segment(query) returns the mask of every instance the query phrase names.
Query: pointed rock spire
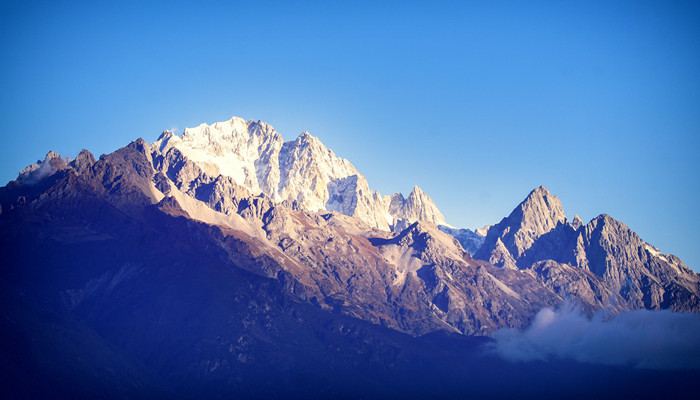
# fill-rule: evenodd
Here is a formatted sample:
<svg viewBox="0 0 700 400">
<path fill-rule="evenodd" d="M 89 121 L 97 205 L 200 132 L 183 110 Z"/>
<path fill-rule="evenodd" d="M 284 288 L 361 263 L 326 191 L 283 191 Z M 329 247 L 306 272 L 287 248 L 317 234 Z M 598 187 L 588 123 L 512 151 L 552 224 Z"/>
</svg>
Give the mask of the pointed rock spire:
<svg viewBox="0 0 700 400">
<path fill-rule="evenodd" d="M 298 140 L 301 142 L 306 142 L 315 139 L 315 137 L 311 135 L 308 131 L 304 131 L 298 136 Z"/>
<path fill-rule="evenodd" d="M 443 225 L 446 223 L 444 217 L 430 197 L 418 186 L 415 186 L 407 198 L 404 198 L 402 194 L 396 193 L 389 198 L 389 212 L 396 221 L 404 219 L 409 222 L 422 221 L 427 221 L 439 225 Z"/>
<path fill-rule="evenodd" d="M 511 214 L 509 218 L 513 217 L 521 221 L 521 226 L 532 229 L 536 232 L 545 233 L 566 220 L 566 218 L 559 198 L 551 194 L 544 186 L 540 186 L 532 191 L 523 202 L 522 201 Z"/>
<path fill-rule="evenodd" d="M 47 162 L 53 159 L 57 158 L 61 158 L 61 156 L 57 153 L 51 150 L 46 154 L 44 162 Z"/>
<path fill-rule="evenodd" d="M 83 148 L 76 158 L 68 164 L 75 169 L 79 173 L 81 173 L 93 165 L 96 161 L 92 153 Z"/>
<path fill-rule="evenodd" d="M 503 243 L 500 238 L 497 238 L 495 247 L 490 256 L 488 260 L 492 264 L 503 268 L 512 269 L 517 269 L 516 261 L 515 260 Z"/>
<path fill-rule="evenodd" d="M 560 200 L 549 192 L 544 186 L 540 186 L 532 191 L 523 202 L 520 203 L 508 218 L 509 222 L 508 226 L 511 227 L 512 239 L 506 237 L 504 242 L 507 246 L 510 244 L 516 247 L 516 257 L 519 257 L 525 250 L 531 246 L 535 239 L 541 236 L 555 228 L 560 224 L 565 223 L 566 219 Z"/>
<path fill-rule="evenodd" d="M 573 219 L 571 223 L 571 225 L 574 230 L 578 230 L 580 227 L 584 225 L 583 221 L 579 215 L 575 214 Z"/>
<path fill-rule="evenodd" d="M 477 254 L 477 258 L 490 259 L 492 252 L 497 250 L 497 240 L 499 239 L 516 261 L 530 248 L 536 239 L 556 228 L 557 226 L 566 222 L 566 218 L 560 200 L 548 191 L 543 185 L 531 191 L 527 197 L 505 218 L 498 224 L 489 229 L 485 243 Z"/>
</svg>

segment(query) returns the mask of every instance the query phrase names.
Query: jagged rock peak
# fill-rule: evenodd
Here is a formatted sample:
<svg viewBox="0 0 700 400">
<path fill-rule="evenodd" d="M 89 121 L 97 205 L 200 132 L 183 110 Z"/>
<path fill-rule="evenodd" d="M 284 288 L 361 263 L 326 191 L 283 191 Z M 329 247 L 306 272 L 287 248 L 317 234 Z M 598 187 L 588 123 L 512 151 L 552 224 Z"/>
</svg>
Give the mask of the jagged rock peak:
<svg viewBox="0 0 700 400">
<path fill-rule="evenodd" d="M 416 221 L 404 229 L 394 238 L 389 240 L 388 243 L 398 244 L 404 246 L 409 246 L 422 253 L 429 252 L 433 257 L 442 256 L 449 256 L 457 259 L 461 259 L 464 251 L 462 247 L 456 239 L 451 235 L 440 230 L 437 225 L 426 221 Z"/>
<path fill-rule="evenodd" d="M 621 223 L 609 215 L 610 214 L 603 213 L 594 218 L 594 221 L 612 222 L 614 222 L 612 221 Z"/>
<path fill-rule="evenodd" d="M 526 198 L 532 197 L 535 196 L 545 196 L 552 195 L 550 191 L 543 185 L 539 185 L 541 186 L 535 188 L 530 192 Z"/>
<path fill-rule="evenodd" d="M 61 158 L 61 156 L 57 153 L 52 150 L 46 154 L 44 162 L 48 161 L 55 158 Z"/>
<path fill-rule="evenodd" d="M 615 219 L 607 214 L 600 214 L 589 222 L 585 227 L 588 232 L 592 232 L 598 230 L 610 231 L 614 230 L 615 231 L 624 232 L 625 236 L 629 235 L 633 238 L 635 243 L 627 243 L 630 244 L 639 244 L 635 242 L 641 243 L 642 241 L 627 225 Z"/>
<path fill-rule="evenodd" d="M 531 191 L 526 198 L 511 214 L 509 218 L 514 217 L 520 219 L 522 227 L 527 228 L 540 235 L 545 233 L 554 228 L 559 224 L 566 221 L 566 217 L 564 213 L 562 205 L 558 197 L 550 193 L 543 185 Z"/>
<path fill-rule="evenodd" d="M 394 230 L 398 230 L 406 225 L 405 222 L 411 223 L 417 221 L 427 221 L 437 225 L 446 225 L 445 218 L 439 210 L 432 199 L 418 186 L 414 186 L 407 199 L 401 193 L 397 193 L 384 199 L 388 206 L 389 213 L 394 219 Z"/>
<path fill-rule="evenodd" d="M 635 246 L 641 245 L 644 241 L 623 222 L 619 221 L 607 214 L 600 214 L 589 222 L 585 227 L 586 232 L 590 234 L 596 231 L 603 233 L 607 237 L 622 237 L 627 241 L 626 245 Z"/>
<path fill-rule="evenodd" d="M 340 164 L 354 169 L 349 160 L 337 156 L 332 150 L 325 146 L 319 138 L 310 134 L 308 131 L 303 131 L 295 140 L 291 141 L 285 142 L 283 147 L 286 149 L 291 149 L 293 148 L 301 154 L 307 154 L 311 157 L 319 157 L 328 161 L 331 167 L 338 167 L 334 164 Z"/>
<path fill-rule="evenodd" d="M 510 252 L 505 246 L 501 239 L 502 238 L 497 238 L 496 243 L 493 250 L 490 255 L 488 261 L 494 265 L 504 268 L 511 269 L 517 269 L 516 261 L 513 257 Z"/>
<path fill-rule="evenodd" d="M 208 156 L 233 157 L 244 159 L 257 156 L 260 150 L 266 148 L 271 142 L 280 147 L 283 141 L 281 135 L 270 125 L 260 121 L 246 120 L 238 117 L 234 117 L 226 121 L 217 122 L 210 125 L 203 123 L 194 128 L 185 128 L 180 141 L 193 149 L 197 149 L 206 152 Z"/>
<path fill-rule="evenodd" d="M 294 140 L 285 142 L 272 126 L 260 121 L 254 122 L 235 117 L 227 121 L 185 129 L 181 137 L 165 131 L 151 147 L 155 155 L 167 159 L 169 152 L 179 151 L 182 166 L 192 164 L 197 166 L 188 169 L 198 170 L 210 180 L 221 174 L 231 178 L 236 184 L 246 188 L 254 195 L 263 193 L 275 202 L 292 202 L 307 211 L 337 211 L 343 214 L 360 218 L 371 226 L 388 230 L 391 219 L 379 194 L 370 190 L 366 180 L 348 160 L 338 157 L 317 138 L 305 131 Z M 189 178 L 196 179 L 193 174 L 184 174 Z M 185 176 L 176 170 L 170 173 Z"/>
<path fill-rule="evenodd" d="M 607 214 L 603 213 L 592 219 L 588 224 L 584 225 L 585 229 L 589 231 L 592 231 L 596 229 L 601 229 L 606 227 L 610 227 L 614 229 L 622 229 L 631 231 L 630 228 L 620 221 L 617 220 Z"/>
<path fill-rule="evenodd" d="M 524 200 L 521 204 L 525 203 L 538 201 L 543 200 L 547 202 L 552 201 L 559 204 L 559 199 L 555 196 L 544 186 L 539 186 L 531 191 Z"/>
<path fill-rule="evenodd" d="M 571 225 L 574 230 L 578 230 L 580 227 L 584 225 L 584 223 L 580 216 L 576 214 L 575 214 L 571 223 Z"/>
<path fill-rule="evenodd" d="M 432 203 L 432 199 L 417 185 L 415 185 L 412 190 L 407 199 L 408 200 L 413 198 L 417 201 L 420 199 L 426 199 L 431 201 Z"/>
<path fill-rule="evenodd" d="M 214 123 L 210 125 L 203 123 L 194 128 L 186 128 L 183 133 L 183 138 L 187 136 L 200 136 L 212 139 L 226 137 L 246 136 L 250 131 L 256 131 L 268 135 L 274 135 L 276 132 L 272 126 L 262 121 L 246 120 L 235 116 L 228 120 Z"/>
<path fill-rule="evenodd" d="M 321 144 L 319 139 L 310 134 L 308 131 L 303 131 L 298 137 L 296 140 L 298 143 L 303 145 L 305 144 L 316 143 Z"/>
<path fill-rule="evenodd" d="M 488 233 L 489 229 L 494 225 L 486 225 L 482 227 L 474 229 L 474 232 L 478 235 L 483 236 L 485 237 Z"/>
<path fill-rule="evenodd" d="M 76 158 L 81 157 L 93 158 L 94 160 L 94 156 L 89 150 L 85 149 L 82 149 Z"/>
<path fill-rule="evenodd" d="M 139 137 L 131 143 L 139 148 L 144 148 L 148 146 L 148 144 L 143 138 Z"/>
<path fill-rule="evenodd" d="M 482 245 L 485 239 L 484 235 L 477 233 L 477 230 L 455 228 L 443 225 L 437 227 L 443 232 L 450 234 L 455 238 L 470 255 L 474 255 Z"/>
<path fill-rule="evenodd" d="M 173 131 L 169 130 L 165 129 L 158 138 L 157 140 L 159 141 L 165 139 L 167 139 L 174 136 L 175 135 Z"/>
<path fill-rule="evenodd" d="M 277 155 L 283 144 L 282 136 L 275 131 L 273 127 L 263 122 L 246 121 L 241 118 L 234 117 L 229 120 L 208 125 L 203 123 L 194 128 L 186 128 L 180 137 L 169 131 L 164 131 L 156 142 L 152 144 L 151 150 L 164 155 L 174 147 L 187 159 L 194 163 L 211 177 L 222 175 L 232 177 L 236 183 L 249 189 L 256 194 L 263 192 L 272 197 L 279 183 L 279 168 Z"/>
<path fill-rule="evenodd" d="M 584 229 L 584 242 L 589 261 L 588 266 L 592 272 L 601 277 L 615 290 L 619 292 L 632 306 L 656 309 L 665 308 L 680 310 L 700 310 L 700 292 L 699 275 L 683 264 L 681 260 L 671 254 L 663 254 L 656 248 L 647 243 L 625 224 L 606 214 L 601 214 L 588 223 Z"/>
<path fill-rule="evenodd" d="M 57 153 L 53 151 L 49 151 L 46 155 L 43 161 L 38 159 L 36 163 L 29 165 L 19 172 L 17 180 L 20 184 L 32 184 L 38 182 L 44 178 L 52 175 L 56 172 L 64 169 L 68 167 L 67 162 Z"/>
<path fill-rule="evenodd" d="M 411 215 L 417 220 L 428 221 L 438 225 L 446 223 L 444 217 L 437 207 L 432 198 L 427 195 L 420 187 L 416 185 L 406 200 L 406 209 L 407 213 L 413 213 L 406 216 L 410 219 Z"/>
<path fill-rule="evenodd" d="M 92 153 L 85 149 L 82 149 L 75 159 L 68 164 L 75 169 L 79 173 L 81 173 L 94 164 L 96 160 L 95 159 Z"/>
<path fill-rule="evenodd" d="M 501 254 L 508 251 L 511 257 L 517 261 L 533 244 L 538 238 L 555 229 L 558 225 L 566 223 L 566 218 L 560 200 L 549 192 L 543 185 L 531 191 L 525 199 L 505 218 L 500 223 L 489 228 L 485 242 L 477 253 L 478 258 L 487 260 L 492 259 L 495 255 L 500 259 L 511 259 Z M 502 245 L 498 245 L 497 239 L 501 239 Z"/>
<path fill-rule="evenodd" d="M 560 224 L 566 223 L 566 217 L 564 210 L 558 197 L 553 195 L 544 186 L 540 186 L 532 191 L 523 202 L 518 205 L 508 217 L 508 224 L 512 237 L 504 237 L 504 243 L 516 258 L 521 256 L 532 244 L 538 238 L 555 228 Z"/>
</svg>

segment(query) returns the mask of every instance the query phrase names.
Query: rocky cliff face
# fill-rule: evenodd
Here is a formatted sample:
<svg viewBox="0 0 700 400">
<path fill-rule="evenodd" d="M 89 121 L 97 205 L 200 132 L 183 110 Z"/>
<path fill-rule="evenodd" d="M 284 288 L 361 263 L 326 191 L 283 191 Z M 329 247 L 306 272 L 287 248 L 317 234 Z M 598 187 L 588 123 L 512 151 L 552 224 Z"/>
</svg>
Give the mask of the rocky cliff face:
<svg viewBox="0 0 700 400">
<path fill-rule="evenodd" d="M 489 228 L 483 246 L 477 254 L 477 258 L 497 260 L 501 259 L 508 260 L 512 259 L 519 260 L 537 239 L 559 226 L 565 224 L 566 220 L 561 203 L 557 197 L 552 195 L 546 188 L 540 187 L 535 189 L 512 211 L 510 215 L 497 224 Z M 512 263 L 505 261 L 498 266 L 516 267 Z M 498 254 L 493 254 L 494 250 Z M 505 252 L 509 254 L 501 254 Z"/>
<path fill-rule="evenodd" d="M 204 175 L 212 179 L 220 175 L 231 178 L 234 183 L 249 190 L 252 195 L 263 194 L 275 202 L 286 202 L 299 209 L 315 212 L 320 210 L 337 211 L 343 214 L 357 217 L 377 228 L 388 230 L 392 220 L 380 195 L 370 189 L 365 177 L 348 161 L 338 157 L 323 145 L 319 139 L 305 132 L 292 141 L 284 142 L 281 136 L 269 125 L 262 122 L 246 121 L 235 117 L 227 121 L 185 130 L 181 138 L 167 131 L 151 146 L 155 153 L 165 156 L 174 149 L 178 149 L 179 159 L 186 159 Z M 196 179 L 190 172 L 184 170 L 179 179 Z"/>
<path fill-rule="evenodd" d="M 576 298 L 587 303 L 593 308 L 613 305 L 617 307 L 632 308 L 667 309 L 693 311 L 699 311 L 700 289 L 698 275 L 688 268 L 675 256 L 662 254 L 622 223 L 605 214 L 599 216 L 585 225 L 578 215 L 568 224 L 559 200 L 542 186 L 532 191 L 524 201 L 506 218 L 489 229 L 484 243 L 475 256 L 505 268 L 526 270 L 541 282 L 557 292 L 577 293 Z M 588 274 L 596 275 L 596 279 L 584 278 Z"/>
<path fill-rule="evenodd" d="M 424 221 L 439 225 L 446 225 L 445 219 L 431 198 L 426 194 L 417 186 L 415 186 L 407 198 L 400 193 L 385 197 L 384 201 L 388 206 L 388 212 L 392 217 L 394 222 L 392 228 L 396 232 L 404 229 L 413 222 Z"/>
<path fill-rule="evenodd" d="M 345 215 L 356 217 L 373 227 L 385 230 L 404 228 L 410 223 L 421 220 L 439 224 L 446 224 L 444 218 L 430 197 L 416 186 L 406 199 L 400 193 L 382 198 L 378 192 L 371 190 L 365 177 L 347 160 L 338 157 L 321 143 L 319 139 L 305 132 L 292 141 L 284 142 L 282 136 L 266 123 L 249 121 L 234 117 L 228 121 L 186 129 L 181 137 L 167 131 L 151 146 L 156 157 L 170 158 L 168 165 L 172 167 L 170 174 L 178 179 L 178 185 L 197 186 L 184 181 L 205 180 L 204 175 L 211 180 L 220 175 L 231 178 L 233 183 L 248 190 L 252 195 L 264 195 L 276 203 L 286 203 L 294 208 L 313 212 L 322 211 L 336 211 Z M 180 171 L 185 165 L 183 160 L 187 160 L 186 170 Z M 179 164 L 173 165 L 176 157 Z"/>
<path fill-rule="evenodd" d="M 531 309 L 539 309 L 556 303 L 560 300 L 554 293 L 522 274 L 497 268 L 491 265 L 473 260 L 452 236 L 441 231 L 433 224 L 426 222 L 415 222 L 401 232 L 384 239 L 376 238 L 371 240 L 394 269 L 392 288 L 399 289 L 398 301 L 403 304 L 428 304 L 415 318 L 421 315 L 432 315 L 444 322 L 443 329 L 449 327 L 463 333 L 482 335 L 504 325 L 523 326 Z"/>
<path fill-rule="evenodd" d="M 485 235 L 480 234 L 477 230 L 455 228 L 444 225 L 438 225 L 440 230 L 453 236 L 469 254 L 473 256 L 482 246 L 485 240 Z"/>
<path fill-rule="evenodd" d="M 700 311 L 700 278 L 675 256 L 661 253 L 658 249 L 645 242 L 627 226 L 607 215 L 603 214 L 594 219 L 584 227 L 579 228 L 575 247 L 570 246 L 577 257 L 576 265 L 589 270 L 604 279 L 613 290 L 627 300 L 633 308 L 664 309 L 668 308 L 680 311 Z"/>
</svg>

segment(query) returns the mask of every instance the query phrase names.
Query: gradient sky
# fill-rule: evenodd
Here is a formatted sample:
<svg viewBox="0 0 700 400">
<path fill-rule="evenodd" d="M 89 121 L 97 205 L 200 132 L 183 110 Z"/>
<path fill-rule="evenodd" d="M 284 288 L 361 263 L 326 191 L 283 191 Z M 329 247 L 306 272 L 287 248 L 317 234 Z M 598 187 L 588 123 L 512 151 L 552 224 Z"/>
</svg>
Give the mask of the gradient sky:
<svg viewBox="0 0 700 400">
<path fill-rule="evenodd" d="M 499 222 L 536 186 L 544 185 L 560 198 L 570 220 L 576 212 L 586 221 L 604 212 L 622 221 L 662 251 L 680 256 L 690 267 L 700 271 L 700 214 L 697 208 L 700 189 L 700 8 L 697 2 L 645 1 L 527 2 L 379 2 L 219 2 L 80 2 L 4 1 L 0 7 L 0 65 L 2 132 L 0 151 L 0 181 L 14 180 L 18 171 L 53 150 L 72 158 L 84 147 L 97 155 L 114 151 L 140 136 L 152 143 L 163 129 L 177 129 L 239 117 L 269 122 L 289 141 L 306 129 L 341 156 L 350 160 L 382 194 L 408 193 L 416 183 L 431 195 L 451 225 L 472 228 Z"/>
</svg>

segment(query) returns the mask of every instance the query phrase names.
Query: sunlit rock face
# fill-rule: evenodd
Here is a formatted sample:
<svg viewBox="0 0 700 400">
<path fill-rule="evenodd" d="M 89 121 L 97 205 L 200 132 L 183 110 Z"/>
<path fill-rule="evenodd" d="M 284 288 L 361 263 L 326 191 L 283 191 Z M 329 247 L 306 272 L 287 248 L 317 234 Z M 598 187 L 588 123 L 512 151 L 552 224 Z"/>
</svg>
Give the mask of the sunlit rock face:
<svg viewBox="0 0 700 400">
<path fill-rule="evenodd" d="M 644 241 L 624 224 L 605 214 L 600 215 L 586 224 L 576 215 L 570 224 L 566 219 L 559 199 L 542 186 L 531 192 L 523 202 L 519 204 L 511 214 L 499 223 L 489 228 L 484 244 L 476 253 L 476 257 L 505 268 L 526 270 L 542 283 L 559 293 L 577 293 L 576 298 L 597 308 L 610 306 L 635 309 L 639 308 L 696 311 L 700 310 L 700 289 L 698 275 L 687 267 L 676 256 L 663 254 L 657 249 Z M 587 278 L 586 274 L 596 276 Z"/>
<path fill-rule="evenodd" d="M 561 203 L 557 197 L 553 195 L 544 187 L 538 187 L 531 192 L 524 201 L 519 204 L 510 214 L 499 223 L 491 227 L 488 231 L 484 245 L 476 255 L 480 258 L 491 258 L 488 252 L 510 253 L 506 256 L 498 256 L 494 259 L 503 259 L 508 260 L 521 258 L 537 239 L 554 229 L 558 226 L 565 223 L 566 219 Z M 510 267 L 514 267 L 508 261 L 504 261 Z"/>
<path fill-rule="evenodd" d="M 446 224 L 445 219 L 431 198 L 416 185 L 407 198 L 399 193 L 383 197 L 376 191 L 371 190 L 366 179 L 348 160 L 338 157 L 317 138 L 305 131 L 294 140 L 285 142 L 280 134 L 271 126 L 263 122 L 248 121 L 235 117 L 227 121 L 185 129 L 181 137 L 167 131 L 151 146 L 154 152 L 165 158 L 170 167 L 177 159 L 178 163 L 170 173 L 178 182 L 180 186 L 205 175 L 212 179 L 220 175 L 231 178 L 233 183 L 248 190 L 254 195 L 263 194 L 275 202 L 285 202 L 299 209 L 313 212 L 322 211 L 336 211 L 342 214 L 359 218 L 372 227 L 384 230 L 397 230 L 417 221 L 426 221 L 441 225 Z M 191 165 L 182 162 L 185 158 Z"/>
<path fill-rule="evenodd" d="M 181 137 L 166 131 L 152 146 L 154 151 L 165 156 L 174 149 L 178 150 L 180 156 L 196 166 L 201 173 L 212 179 L 219 175 L 230 177 L 234 183 L 249 190 L 252 195 L 263 194 L 275 202 L 286 202 L 306 211 L 337 211 L 343 214 L 357 217 L 374 227 L 387 230 L 392 220 L 380 195 L 370 189 L 366 179 L 350 162 L 337 156 L 323 145 L 319 139 L 305 132 L 292 141 L 284 142 L 282 136 L 266 123 L 249 121 L 234 117 L 227 121 L 186 129 Z M 192 173 L 186 172 L 179 180 L 196 179 Z"/>
</svg>

